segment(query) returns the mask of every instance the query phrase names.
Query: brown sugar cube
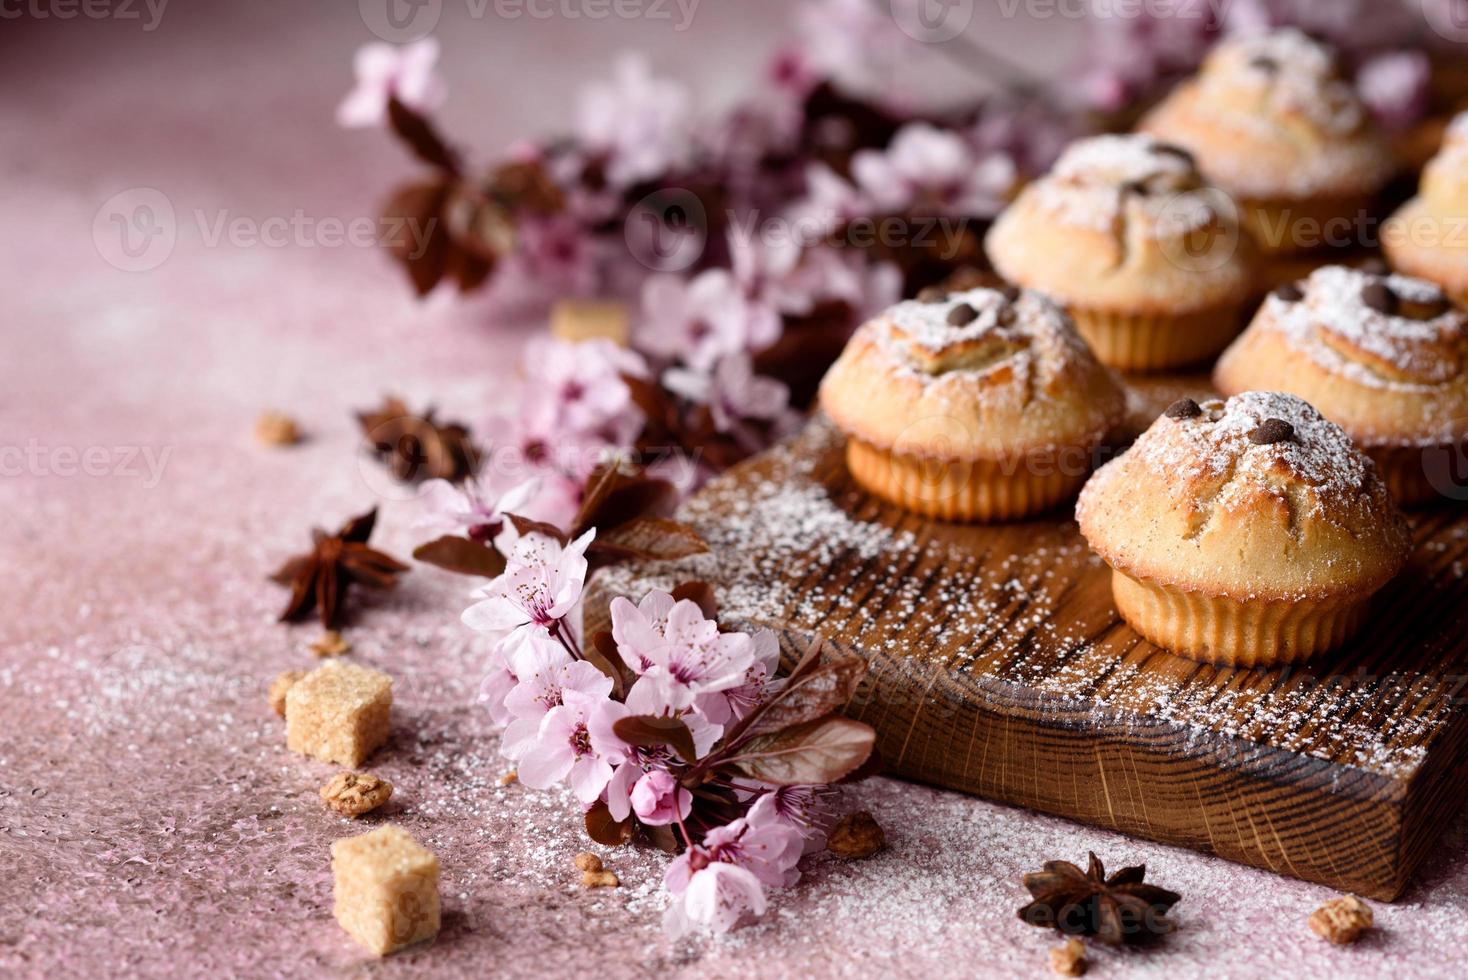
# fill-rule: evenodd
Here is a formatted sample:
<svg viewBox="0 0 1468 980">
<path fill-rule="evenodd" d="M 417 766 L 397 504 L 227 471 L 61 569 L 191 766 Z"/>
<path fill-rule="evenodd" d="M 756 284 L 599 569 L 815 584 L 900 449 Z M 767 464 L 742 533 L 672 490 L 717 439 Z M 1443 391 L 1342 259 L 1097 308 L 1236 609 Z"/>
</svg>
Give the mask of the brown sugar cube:
<svg viewBox="0 0 1468 980">
<path fill-rule="evenodd" d="M 365 834 L 335 841 L 331 847 L 334 882 L 334 916 L 343 929 L 379 957 L 437 935 L 440 927 L 439 859 L 400 827 L 389 824 Z"/>
<path fill-rule="evenodd" d="M 626 305 L 616 301 L 562 300 L 553 305 L 550 317 L 550 330 L 556 339 L 569 342 L 578 342 L 594 339 L 607 339 L 621 346 L 627 346 L 629 339 L 629 319 Z"/>
<path fill-rule="evenodd" d="M 334 660 L 311 672 L 291 686 L 285 695 L 288 749 L 325 761 L 357 769 L 388 737 L 392 678 L 380 671 Z"/>
</svg>

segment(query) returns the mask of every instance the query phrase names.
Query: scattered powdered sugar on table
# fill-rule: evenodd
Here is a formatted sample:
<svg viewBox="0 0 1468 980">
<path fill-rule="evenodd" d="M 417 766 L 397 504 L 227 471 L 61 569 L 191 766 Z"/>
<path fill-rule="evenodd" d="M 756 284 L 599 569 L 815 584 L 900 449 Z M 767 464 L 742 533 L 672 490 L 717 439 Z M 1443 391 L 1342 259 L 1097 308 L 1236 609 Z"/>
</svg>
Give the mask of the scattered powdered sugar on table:
<svg viewBox="0 0 1468 980">
<path fill-rule="evenodd" d="M 1200 744 L 1232 736 L 1245 745 L 1342 761 L 1385 775 L 1413 772 L 1426 755 L 1419 740 L 1435 731 L 1451 713 L 1450 680 L 1412 675 L 1367 677 L 1284 670 L 1267 690 L 1227 683 L 1228 672 L 1209 670 L 1183 683 L 1169 671 L 1142 670 L 1143 661 L 1096 639 L 1115 619 L 1081 623 L 1057 614 L 1073 576 L 1058 577 L 1056 567 L 1088 563 L 1102 576 L 1105 569 L 1075 532 L 1047 538 L 1021 554 L 971 555 L 960 546 L 867 516 L 861 497 L 838 501 L 823 480 L 832 454 L 840 453 L 840 437 L 828 423 L 816 422 L 796 444 L 777 449 L 759 473 L 714 483 L 686 506 L 683 515 L 705 534 L 711 553 L 677 563 L 607 570 L 600 582 L 613 593 L 636 594 L 691 579 L 707 580 L 717 588 L 722 616 L 733 622 L 834 634 L 870 653 L 879 651 L 912 664 L 912 677 L 925 678 L 938 671 L 1017 684 L 1052 697 L 1058 705 L 1145 724 L 1172 723 Z M 1282 451 L 1305 478 L 1328 487 L 1355 463 L 1336 431 L 1295 398 L 1256 392 L 1235 400 L 1218 421 L 1224 442 L 1244 442 L 1249 452 Z M 1284 418 L 1299 426 L 1310 448 L 1253 447 L 1246 435 L 1265 417 Z M 938 565 L 954 574 L 935 582 L 925 572 Z"/>
</svg>

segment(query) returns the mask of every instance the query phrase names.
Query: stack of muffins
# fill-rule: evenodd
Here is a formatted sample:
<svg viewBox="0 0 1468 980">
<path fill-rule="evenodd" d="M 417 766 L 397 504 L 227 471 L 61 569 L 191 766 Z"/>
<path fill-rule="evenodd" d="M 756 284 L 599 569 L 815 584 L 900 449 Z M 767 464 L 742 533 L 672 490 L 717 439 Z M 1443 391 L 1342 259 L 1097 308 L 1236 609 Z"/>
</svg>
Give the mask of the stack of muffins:
<svg viewBox="0 0 1468 980">
<path fill-rule="evenodd" d="M 1117 611 L 1144 637 L 1177 653 L 1223 665 L 1262 666 L 1305 660 L 1341 645 L 1362 622 L 1369 598 L 1401 572 L 1411 553 L 1411 534 L 1399 507 L 1439 502 L 1451 487 L 1436 477 L 1468 456 L 1468 317 L 1453 304 L 1468 299 L 1468 115 L 1449 127 L 1444 147 L 1424 172 L 1419 193 L 1384 226 L 1385 251 L 1399 274 L 1377 259 L 1350 269 L 1313 252 L 1331 221 L 1357 222 L 1395 170 L 1392 155 L 1325 48 L 1297 31 L 1289 30 L 1227 43 L 1141 123 L 1139 134 L 1097 137 L 1075 143 L 997 219 L 984 244 L 1002 281 L 959 292 L 928 291 L 861 326 L 821 386 L 821 407 L 847 435 L 847 467 L 860 486 L 899 506 L 935 519 L 978 522 L 1025 519 L 1073 500 L 1081 534 L 1110 568 Z M 1120 456 L 1091 472 L 1127 411 L 1127 387 L 1118 373 L 1198 368 L 1216 358 L 1212 384 L 1227 397 L 1177 400 Z"/>
</svg>

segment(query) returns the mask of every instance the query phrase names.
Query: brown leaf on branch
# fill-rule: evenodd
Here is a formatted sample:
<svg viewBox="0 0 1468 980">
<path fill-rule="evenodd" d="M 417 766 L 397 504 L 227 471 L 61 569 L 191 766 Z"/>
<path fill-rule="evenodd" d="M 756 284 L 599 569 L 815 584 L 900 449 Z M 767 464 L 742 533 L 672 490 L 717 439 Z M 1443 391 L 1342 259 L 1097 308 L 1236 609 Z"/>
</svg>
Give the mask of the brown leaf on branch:
<svg viewBox="0 0 1468 980">
<path fill-rule="evenodd" d="M 735 765 L 749 776 L 774 785 L 794 785 L 835 783 L 867 761 L 873 747 L 875 734 L 870 726 L 852 719 L 834 715 L 751 739 L 740 751 Z"/>
<path fill-rule="evenodd" d="M 313 550 L 289 560 L 272 576 L 272 580 L 291 589 L 291 597 L 280 617 L 281 621 L 298 621 L 318 610 L 321 624 L 328 630 L 338 625 L 343 604 L 351 586 L 356 583 L 379 589 L 393 588 L 397 583 L 397 576 L 410 567 L 366 545 L 375 524 L 376 508 L 367 513 L 351 519 L 333 536 L 320 529 L 313 530 Z"/>
<path fill-rule="evenodd" d="M 452 572 L 493 578 L 501 574 L 507 565 L 503 555 L 495 549 L 466 538 L 446 535 L 417 547 L 411 555 L 414 559 Z"/>
<path fill-rule="evenodd" d="M 458 156 L 441 136 L 428 118 L 392 96 L 388 103 L 388 120 L 394 132 L 420 160 L 449 174 L 457 175 L 459 171 Z"/>
<path fill-rule="evenodd" d="M 588 551 L 589 557 L 593 555 L 603 563 L 628 559 L 649 560 L 672 560 L 706 552 L 708 546 L 690 526 L 667 518 L 636 518 L 599 533 Z"/>
<path fill-rule="evenodd" d="M 631 716 L 619 719 L 613 724 L 614 734 L 628 744 L 645 747 L 666 746 L 673 749 L 684 761 L 691 764 L 698 760 L 692 735 L 685 722 L 677 718 L 646 716 Z"/>
<path fill-rule="evenodd" d="M 478 453 L 465 426 L 455 422 L 438 423 L 433 409 L 429 409 L 420 416 L 411 414 L 403 400 L 389 396 L 378 409 L 356 412 L 359 424 L 374 455 L 387 464 L 396 478 L 405 482 L 436 478 L 457 482 L 472 474 L 477 469 Z"/>
<path fill-rule="evenodd" d="M 749 730 L 756 734 L 767 734 L 815 720 L 836 711 L 852 697 L 867 671 L 867 664 L 858 657 L 846 657 L 841 659 L 822 663 L 799 677 L 787 682 L 778 699 L 773 701 Z"/>
<path fill-rule="evenodd" d="M 676 499 L 676 489 L 667 481 L 649 476 L 643 468 L 621 461 L 615 460 L 598 465 L 584 484 L 581 506 L 568 532 L 561 536 L 562 542 L 579 537 L 594 526 L 598 532 L 585 553 L 592 569 L 628 559 L 659 560 L 685 557 L 707 551 L 707 545 L 690 526 L 661 515 L 670 511 Z M 512 517 L 521 533 L 526 533 L 529 522 Z"/>
<path fill-rule="evenodd" d="M 588 835 L 597 843 L 607 846 L 618 846 L 628 843 L 635 833 L 635 824 L 631 818 L 620 822 L 613 819 L 605 801 L 598 800 L 585 813 L 585 824 Z"/>
<path fill-rule="evenodd" d="M 709 583 L 702 581 L 688 581 L 674 587 L 671 594 L 675 601 L 688 600 L 698 605 L 705 619 L 717 621 L 718 617 L 718 606 L 716 596 L 712 587 Z"/>
<path fill-rule="evenodd" d="M 537 159 L 504 163 L 495 169 L 489 178 L 489 194 L 509 210 L 524 210 L 540 215 L 549 215 L 561 212 L 565 207 L 565 195 L 548 173 L 542 161 Z"/>
<path fill-rule="evenodd" d="M 461 291 L 468 291 L 482 284 L 491 274 L 499 257 L 513 247 L 514 231 L 509 219 L 452 175 L 441 175 L 430 180 L 399 186 L 383 209 L 381 243 L 406 270 L 419 297 L 425 295 L 445 279 L 455 282 Z"/>
</svg>

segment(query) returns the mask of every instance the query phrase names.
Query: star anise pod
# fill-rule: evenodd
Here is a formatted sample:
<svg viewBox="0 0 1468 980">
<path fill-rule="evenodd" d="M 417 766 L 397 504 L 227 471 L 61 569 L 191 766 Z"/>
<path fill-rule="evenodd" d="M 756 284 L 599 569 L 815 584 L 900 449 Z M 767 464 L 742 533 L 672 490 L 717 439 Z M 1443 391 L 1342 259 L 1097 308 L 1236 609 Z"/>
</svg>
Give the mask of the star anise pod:
<svg viewBox="0 0 1468 980">
<path fill-rule="evenodd" d="M 338 624 L 343 603 L 351 585 L 358 583 L 374 588 L 385 589 L 397 585 L 397 575 L 408 570 L 409 566 L 366 545 L 373 529 L 377 513 L 375 508 L 367 513 L 351 519 L 334 535 L 314 528 L 312 551 L 289 560 L 272 576 L 272 580 L 291 589 L 290 601 L 280 617 L 281 621 L 299 621 L 318 609 L 322 625 L 329 630 Z"/>
<path fill-rule="evenodd" d="M 387 397 L 379 409 L 356 413 L 366 440 L 375 455 L 387 464 L 396 478 L 405 482 L 436 478 L 457 482 L 472 474 L 477 467 L 477 451 L 465 426 L 456 422 L 438 423 L 431 408 L 420 416 L 410 413 L 405 403 L 397 397 Z"/>
<path fill-rule="evenodd" d="M 1025 875 L 1024 883 L 1034 900 L 1019 910 L 1019 917 L 1031 925 L 1056 928 L 1064 934 L 1090 936 L 1110 945 L 1143 943 L 1171 931 L 1173 925 L 1164 916 L 1181 899 L 1181 895 L 1144 882 L 1145 865 L 1122 869 L 1108 878 L 1101 861 L 1090 852 L 1088 871 L 1066 861 L 1046 862 L 1043 871 Z"/>
</svg>

